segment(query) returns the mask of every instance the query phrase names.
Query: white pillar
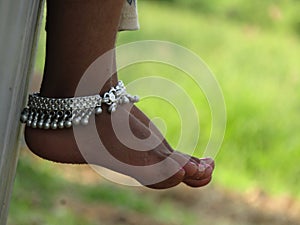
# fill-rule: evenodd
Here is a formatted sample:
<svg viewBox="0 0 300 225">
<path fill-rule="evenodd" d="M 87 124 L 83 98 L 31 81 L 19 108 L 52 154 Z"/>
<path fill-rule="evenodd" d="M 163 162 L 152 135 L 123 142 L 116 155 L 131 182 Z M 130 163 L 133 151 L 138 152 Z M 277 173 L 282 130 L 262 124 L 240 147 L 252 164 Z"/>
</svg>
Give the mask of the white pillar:
<svg viewBox="0 0 300 225">
<path fill-rule="evenodd" d="M 19 130 L 20 126 L 19 119 L 20 112 L 25 102 L 30 74 L 30 71 L 34 62 L 33 58 L 35 52 L 36 42 L 38 35 L 40 20 L 43 10 L 44 0 L 0 0 L 0 225 L 5 225 L 7 221 L 9 203 L 13 185 L 18 155 Z"/>
</svg>

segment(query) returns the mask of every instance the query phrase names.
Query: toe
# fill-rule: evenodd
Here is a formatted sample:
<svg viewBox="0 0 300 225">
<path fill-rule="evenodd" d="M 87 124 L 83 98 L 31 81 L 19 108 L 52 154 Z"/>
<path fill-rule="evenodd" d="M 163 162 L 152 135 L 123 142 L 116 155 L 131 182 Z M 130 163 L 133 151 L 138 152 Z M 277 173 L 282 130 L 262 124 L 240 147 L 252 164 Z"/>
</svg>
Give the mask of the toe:
<svg viewBox="0 0 300 225">
<path fill-rule="evenodd" d="M 198 171 L 198 167 L 197 163 L 193 160 L 191 160 L 191 157 L 187 155 L 185 155 L 179 152 L 174 151 L 171 156 L 171 158 L 175 160 L 185 171 L 185 177 L 193 177 Z"/>
<path fill-rule="evenodd" d="M 206 164 L 200 164 L 199 163 L 198 168 L 197 172 L 194 175 L 190 177 L 186 177 L 186 180 L 199 180 L 206 179 L 206 178 L 211 176 L 212 175 L 213 169 L 210 165 Z"/>
<path fill-rule="evenodd" d="M 202 178 L 199 179 L 206 179 L 208 177 L 212 176 L 213 170 L 214 170 L 210 165 L 206 164 L 205 172 Z"/>
<path fill-rule="evenodd" d="M 215 163 L 213 159 L 209 157 L 205 158 L 199 158 L 192 156 L 191 155 L 191 160 L 192 160 L 198 164 L 206 164 L 210 165 L 214 170 L 215 167 Z"/>
<path fill-rule="evenodd" d="M 214 169 L 215 167 L 215 163 L 213 159 L 211 158 L 203 158 L 199 160 L 206 162 L 205 163 L 209 165 Z"/>
<path fill-rule="evenodd" d="M 205 177 L 206 173 L 206 170 L 207 166 L 200 164 L 198 165 L 198 169 L 197 171 L 193 176 L 188 178 L 188 179 L 192 179 L 199 180 Z"/>
<path fill-rule="evenodd" d="M 204 158 L 200 159 L 192 156 L 191 158 L 190 156 L 190 161 L 196 163 L 198 167 L 197 171 L 191 176 L 186 176 L 187 179 L 194 179 L 198 180 L 206 178 L 212 175 L 212 173 L 215 167 L 214 160 L 210 158 Z"/>
<path fill-rule="evenodd" d="M 172 158 L 171 157 L 167 157 L 166 159 L 159 163 L 155 164 L 151 166 L 145 167 L 140 168 L 139 171 L 140 175 L 138 181 L 145 186 L 154 189 L 164 189 L 173 187 L 184 181 L 185 176 L 186 172 L 179 163 Z"/>
<path fill-rule="evenodd" d="M 152 189 L 165 189 L 170 188 L 176 186 L 180 183 L 183 182 L 184 176 L 185 178 L 185 173 L 184 169 L 180 169 L 176 174 L 166 180 L 155 184 L 147 185 L 145 186 Z"/>
<path fill-rule="evenodd" d="M 193 179 L 185 180 L 184 183 L 189 186 L 191 187 L 195 187 L 195 188 L 204 186 L 208 184 L 208 182 L 209 184 L 212 178 L 211 176 L 208 177 L 204 179 L 198 180 Z"/>
</svg>

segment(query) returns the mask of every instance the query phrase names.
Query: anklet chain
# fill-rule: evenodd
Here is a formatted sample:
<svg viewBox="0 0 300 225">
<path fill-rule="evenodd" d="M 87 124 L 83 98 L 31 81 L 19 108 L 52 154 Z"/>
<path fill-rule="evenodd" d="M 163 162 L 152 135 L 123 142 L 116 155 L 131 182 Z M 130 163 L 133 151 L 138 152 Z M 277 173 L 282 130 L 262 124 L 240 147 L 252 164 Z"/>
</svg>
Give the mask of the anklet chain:
<svg viewBox="0 0 300 225">
<path fill-rule="evenodd" d="M 98 115 L 102 113 L 102 104 L 108 105 L 108 111 L 111 113 L 116 111 L 118 105 L 132 102 L 136 102 L 139 100 L 138 96 L 133 96 L 127 93 L 124 85 L 122 81 L 118 81 L 118 84 L 107 92 L 105 92 L 102 96 L 98 95 L 80 97 L 64 98 L 53 98 L 43 97 L 38 93 L 29 94 L 27 106 L 22 110 L 20 121 L 33 128 L 49 129 L 66 128 L 72 127 L 72 125 L 87 125 L 89 121 L 89 117 L 93 114 Z"/>
</svg>

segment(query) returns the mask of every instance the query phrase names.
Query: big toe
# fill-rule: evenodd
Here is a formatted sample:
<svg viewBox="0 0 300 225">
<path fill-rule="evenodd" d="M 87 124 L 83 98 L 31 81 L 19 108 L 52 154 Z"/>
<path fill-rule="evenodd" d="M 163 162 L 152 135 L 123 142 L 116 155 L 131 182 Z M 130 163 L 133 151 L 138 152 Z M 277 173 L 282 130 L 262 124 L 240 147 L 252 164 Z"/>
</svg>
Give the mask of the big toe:
<svg viewBox="0 0 300 225">
<path fill-rule="evenodd" d="M 165 180 L 154 184 L 149 185 L 145 185 L 148 187 L 154 189 L 165 189 L 170 188 L 176 186 L 182 182 L 185 176 L 185 171 L 182 169 L 181 168 L 178 172 L 171 177 Z"/>
<path fill-rule="evenodd" d="M 184 181 L 185 184 L 191 187 L 196 187 L 194 188 L 201 187 L 202 187 L 208 184 L 209 184 L 212 179 L 212 176 L 210 176 L 204 179 L 199 180 L 191 179 L 188 180 L 188 179 Z"/>
</svg>

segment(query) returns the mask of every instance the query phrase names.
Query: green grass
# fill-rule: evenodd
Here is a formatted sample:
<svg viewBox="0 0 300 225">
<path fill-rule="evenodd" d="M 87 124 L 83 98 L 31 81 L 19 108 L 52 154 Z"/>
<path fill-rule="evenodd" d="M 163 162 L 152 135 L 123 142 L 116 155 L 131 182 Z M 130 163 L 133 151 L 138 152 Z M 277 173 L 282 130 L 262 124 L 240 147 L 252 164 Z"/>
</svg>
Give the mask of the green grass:
<svg viewBox="0 0 300 225">
<path fill-rule="evenodd" d="M 284 32 L 284 27 L 265 29 L 259 26 L 243 23 L 237 24 L 229 20 L 221 20 L 218 16 L 210 15 L 202 15 L 194 11 L 172 7 L 162 4 L 141 2 L 139 6 L 141 30 L 134 32 L 124 32 L 119 35 L 118 45 L 140 40 L 164 40 L 176 43 L 191 50 L 203 58 L 213 71 L 222 88 L 226 103 L 228 118 L 226 134 L 223 145 L 217 159 L 217 169 L 215 175 L 215 181 L 220 184 L 242 190 L 255 185 L 273 193 L 287 192 L 299 196 L 298 188 L 300 180 L 295 179 L 300 172 L 297 162 L 300 156 L 298 136 L 300 126 L 300 122 L 298 118 L 300 106 L 299 99 L 300 95 L 299 82 L 300 73 L 299 58 L 300 46 L 298 36 L 292 32 Z M 120 73 L 120 77 L 126 82 L 143 77 L 158 75 L 172 80 L 184 88 L 193 99 L 195 106 L 199 109 L 201 134 L 197 147 L 196 155 L 201 155 L 208 139 L 211 126 L 211 119 L 208 105 L 202 93 L 193 87 L 193 81 L 189 79 L 181 72 L 169 66 L 156 63 L 142 63 L 125 68 Z M 139 107 L 145 111 L 150 117 L 160 117 L 164 119 L 168 129 L 166 135 L 168 140 L 175 146 L 180 135 L 180 122 L 176 112 L 169 109 L 170 105 L 158 99 L 148 99 L 139 103 Z M 43 63 L 43 45 L 46 33 L 42 32 L 40 45 L 37 56 L 37 70 L 41 72 Z M 191 147 L 187 143 L 182 151 Z M 154 11 L 159 17 L 153 16 Z"/>
<path fill-rule="evenodd" d="M 298 164 L 300 156 L 300 144 L 299 140 L 300 122 L 299 118 L 300 104 L 300 66 L 299 62 L 300 52 L 300 40 L 298 34 L 290 29 L 288 22 L 278 22 L 273 26 L 268 27 L 249 21 L 237 22 L 227 18 L 208 13 L 202 14 L 187 8 L 177 8 L 155 2 L 143 2 L 139 4 L 141 30 L 136 32 L 124 32 L 119 35 L 118 45 L 138 40 L 153 39 L 172 41 L 193 51 L 203 58 L 213 71 L 221 86 L 226 103 L 228 119 L 226 133 L 222 147 L 216 159 L 217 166 L 214 176 L 214 182 L 219 185 L 242 192 L 252 188 L 259 188 L 270 194 L 285 194 L 300 197 L 299 189 L 300 183 L 300 168 Z M 34 170 L 28 165 L 21 167 L 25 163 L 22 157 L 18 170 L 11 210 L 11 224 L 27 224 L 19 222 L 24 214 L 42 221 L 51 221 L 51 218 L 44 218 L 47 210 L 56 213 L 54 202 L 59 193 L 58 188 L 66 192 L 69 186 L 57 176 L 50 176 L 49 171 L 43 173 L 43 167 L 39 167 L 39 171 Z M 201 129 L 201 134 L 195 154 L 200 157 L 208 139 L 211 126 L 211 117 L 207 102 L 202 93 L 195 89 L 195 84 L 182 72 L 168 66 L 156 63 L 145 63 L 131 66 L 122 70 L 119 75 L 126 83 L 139 78 L 154 75 L 158 75 L 172 80 L 184 88 L 192 98 L 201 118 L 199 125 Z M 94 195 L 101 196 L 103 200 L 113 204 L 121 205 L 150 214 L 153 206 L 152 200 L 140 199 L 133 193 L 127 190 L 123 192 L 117 192 L 118 197 L 110 193 L 110 187 L 101 187 L 101 189 L 76 187 L 73 191 L 87 201 L 92 201 Z M 151 117 L 162 117 L 167 125 L 166 137 L 172 145 L 176 146 L 180 132 L 180 121 L 177 113 L 169 104 L 158 99 L 146 99 L 137 105 Z M 74 212 L 62 211 L 58 216 L 59 223 L 51 222 L 41 224 L 73 224 L 74 220 L 81 219 Z M 43 44 L 46 36 L 42 32 L 37 57 L 36 71 L 42 72 L 43 64 Z M 30 209 L 35 206 L 35 201 L 48 205 L 49 209 L 42 207 L 35 212 Z M 283 21 L 288 21 L 291 16 L 287 13 L 294 9 L 286 7 Z M 173 208 L 165 203 L 166 211 L 180 214 Z M 186 143 L 180 150 L 185 151 L 193 146 Z M 35 199 L 35 192 L 39 193 L 44 199 Z M 194 131 L 191 127 L 187 136 L 192 136 Z M 88 224 L 91 222 L 87 220 L 77 224 Z"/>
<path fill-rule="evenodd" d="M 110 184 L 104 181 L 92 185 L 80 184 L 62 179 L 59 173 L 55 168 L 55 164 L 51 162 L 43 162 L 32 159 L 31 155 L 27 154 L 22 154 L 22 160 L 20 160 L 18 167 L 18 173 L 15 181 L 15 185 L 10 208 L 9 225 L 30 225 L 35 224 L 52 225 L 56 224 L 77 225 L 90 225 L 99 224 L 98 218 L 87 213 L 86 209 L 98 205 L 104 205 L 119 209 L 125 213 L 135 212 L 141 215 L 154 218 L 159 222 L 164 222 L 186 224 L 192 225 L 193 215 L 187 211 L 183 212 L 179 209 L 167 199 L 163 202 L 157 203 L 157 199 L 146 196 L 141 192 L 137 192 L 134 188 L 121 187 Z M 168 215 L 174 214 L 171 219 Z M 80 203 L 80 207 L 75 205 Z M 79 210 L 83 210 L 81 214 Z M 68 199 L 71 199 L 70 203 Z"/>
<path fill-rule="evenodd" d="M 119 40 L 120 44 L 135 40 L 156 39 L 174 42 L 190 49 L 198 54 L 209 65 L 216 76 L 223 90 L 226 103 L 228 118 L 226 134 L 223 145 L 217 159 L 217 168 L 214 179 L 219 184 L 242 191 L 254 186 L 261 188 L 270 193 L 288 193 L 299 196 L 299 179 L 295 179 L 299 174 L 298 160 L 300 156 L 298 136 L 300 125 L 298 117 L 300 108 L 299 100 L 300 92 L 300 68 L 299 63 L 300 42 L 296 34 L 292 32 L 281 32 L 285 29 L 264 29 L 258 26 L 244 24 L 238 24 L 218 19 L 212 15 L 204 16 L 186 9 L 170 8 L 157 4 L 144 4 L 140 6 L 141 24 L 141 31 L 122 34 Z M 191 86 L 191 82 L 179 72 L 174 76 L 174 69 L 172 68 L 162 70 L 162 65 L 153 65 L 134 65 L 128 72 L 121 73 L 121 77 L 128 81 L 138 78 L 142 74 L 162 74 L 183 86 L 192 97 L 201 115 L 205 115 L 207 119 L 200 121 L 203 136 L 198 143 L 198 149 L 204 149 L 210 127 L 210 120 L 208 107 L 203 98 Z M 157 113 L 165 119 L 168 127 L 167 138 L 174 146 L 180 125 L 170 121 L 176 121 L 176 114 L 161 109 L 160 105 L 141 102 L 139 106 L 153 117 Z M 151 12 L 156 12 L 160 16 L 156 18 Z M 190 149 L 187 144 L 186 149 Z"/>
</svg>

